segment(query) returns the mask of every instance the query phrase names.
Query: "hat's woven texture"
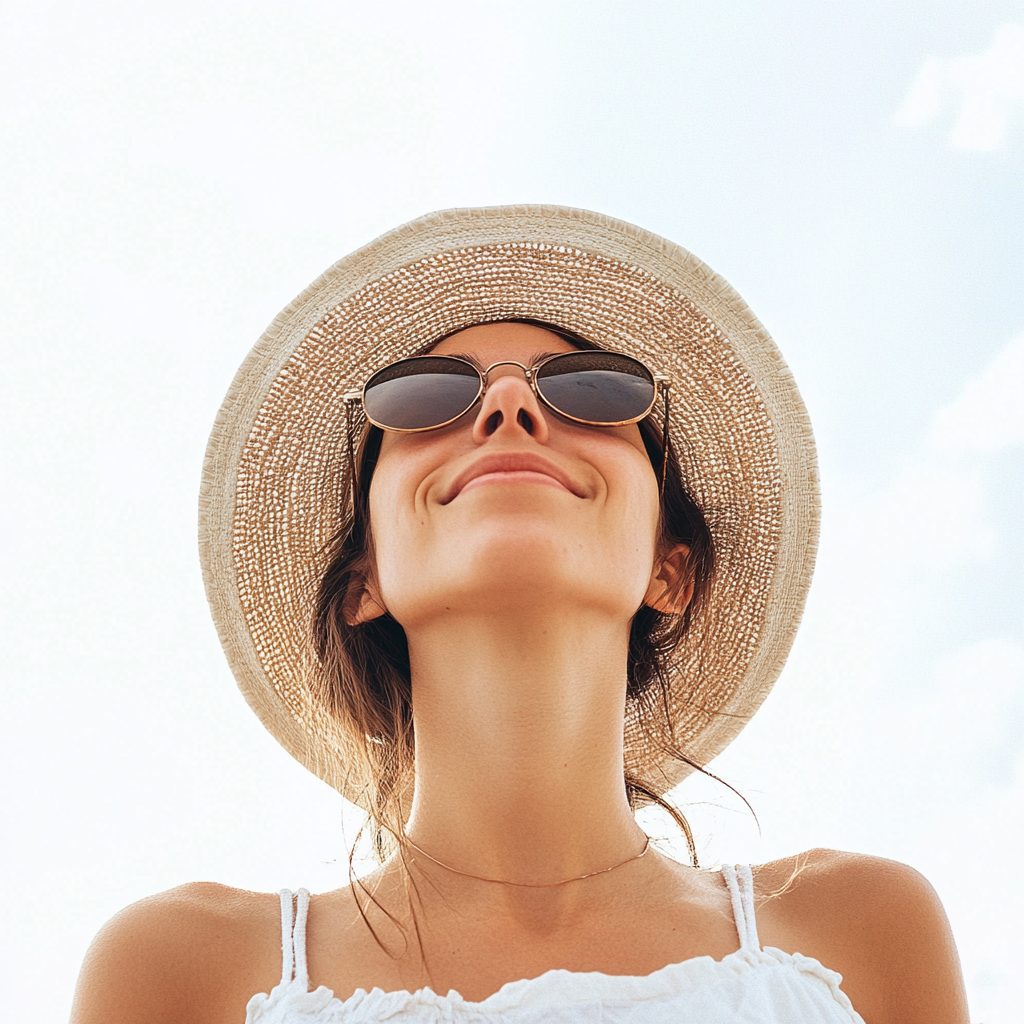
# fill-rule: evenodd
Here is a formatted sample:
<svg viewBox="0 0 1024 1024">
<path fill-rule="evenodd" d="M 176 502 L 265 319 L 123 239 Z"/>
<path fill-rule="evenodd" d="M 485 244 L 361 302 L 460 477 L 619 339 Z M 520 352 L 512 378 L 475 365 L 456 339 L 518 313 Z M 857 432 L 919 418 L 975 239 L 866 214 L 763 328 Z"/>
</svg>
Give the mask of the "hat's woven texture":
<svg viewBox="0 0 1024 1024">
<path fill-rule="evenodd" d="M 207 450 L 200 503 L 200 552 L 212 614 L 239 687 L 266 727 L 299 761 L 350 798 L 366 803 L 369 774 L 343 727 L 315 702 L 307 685 L 313 602 L 325 565 L 323 551 L 345 516 L 345 412 L 341 397 L 381 367 L 464 325 L 524 316 L 557 324 L 610 349 L 632 353 L 671 378 L 672 430 L 687 489 L 705 515 L 714 538 L 718 570 L 703 608 L 693 621 L 673 671 L 669 720 L 656 700 L 627 708 L 626 766 L 660 794 L 689 771 L 665 752 L 670 746 L 705 764 L 734 738 L 765 699 L 790 649 L 810 582 L 818 530 L 818 492 L 813 437 L 797 388 L 770 337 L 734 290 L 690 253 L 646 231 L 594 213 L 544 205 L 445 211 L 430 215 L 391 232 L 334 265 L 276 318 L 240 368 L 218 415 Z"/>
</svg>

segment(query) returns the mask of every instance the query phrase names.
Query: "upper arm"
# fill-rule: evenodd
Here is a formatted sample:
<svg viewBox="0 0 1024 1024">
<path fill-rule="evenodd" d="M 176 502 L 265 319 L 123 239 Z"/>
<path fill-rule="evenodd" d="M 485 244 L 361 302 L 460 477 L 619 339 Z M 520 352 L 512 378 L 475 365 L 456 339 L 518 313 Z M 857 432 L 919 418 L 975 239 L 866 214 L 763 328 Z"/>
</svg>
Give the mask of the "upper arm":
<svg viewBox="0 0 1024 1024">
<path fill-rule="evenodd" d="M 271 971 L 268 986 L 266 944 L 261 941 L 265 922 L 252 920 L 252 913 L 239 914 L 239 901 L 230 889 L 205 883 L 196 883 L 140 901 L 122 910 L 101 929 L 87 952 L 78 980 L 70 1024 L 191 1024 L 244 1019 L 245 1000 L 257 990 L 267 991 L 278 981 Z"/>
<path fill-rule="evenodd" d="M 867 1024 L 966 1024 L 969 1018 L 959 960 L 949 923 L 937 894 L 924 876 L 909 866 L 881 858 L 824 851 L 812 851 L 786 893 L 765 905 L 768 921 L 780 926 L 794 950 L 812 956 L 843 975 L 842 988 Z"/>
</svg>

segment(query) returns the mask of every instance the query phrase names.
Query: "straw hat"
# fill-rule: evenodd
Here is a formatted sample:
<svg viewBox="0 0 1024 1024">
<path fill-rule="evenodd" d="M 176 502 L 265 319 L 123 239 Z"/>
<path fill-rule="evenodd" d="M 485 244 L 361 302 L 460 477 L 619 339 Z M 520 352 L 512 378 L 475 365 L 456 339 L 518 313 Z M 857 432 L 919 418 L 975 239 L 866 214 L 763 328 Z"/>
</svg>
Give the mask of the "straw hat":
<svg viewBox="0 0 1024 1024">
<path fill-rule="evenodd" d="M 277 316 L 240 367 L 217 417 L 206 452 L 200 501 L 200 554 L 212 615 L 237 683 L 264 725 L 295 758 L 349 798 L 365 803 L 369 775 L 345 730 L 314 699 L 303 675 L 310 661 L 312 604 L 325 567 L 324 549 L 345 515 L 345 412 L 341 398 L 379 368 L 462 326 L 519 316 L 553 323 L 608 348 L 633 354 L 671 379 L 672 434 L 687 489 L 704 514 L 715 542 L 717 571 L 702 610 L 695 616 L 673 670 L 669 718 L 648 706 L 644 730 L 628 708 L 625 736 L 627 766 L 659 794 L 674 786 L 690 770 L 665 752 L 672 745 L 704 765 L 734 739 L 771 690 L 793 643 L 812 573 L 820 517 L 815 449 L 806 411 L 787 366 L 764 328 L 733 288 L 689 252 L 645 230 L 595 213 L 554 206 L 510 206 L 437 212 L 393 230 L 332 266 Z"/>
</svg>

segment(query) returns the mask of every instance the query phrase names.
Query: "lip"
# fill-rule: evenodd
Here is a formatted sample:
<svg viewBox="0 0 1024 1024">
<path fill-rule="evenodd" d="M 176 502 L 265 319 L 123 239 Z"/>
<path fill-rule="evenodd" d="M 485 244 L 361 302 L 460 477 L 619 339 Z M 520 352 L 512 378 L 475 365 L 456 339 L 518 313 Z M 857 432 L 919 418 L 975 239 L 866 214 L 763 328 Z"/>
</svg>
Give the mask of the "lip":
<svg viewBox="0 0 1024 1024">
<path fill-rule="evenodd" d="M 485 455 L 477 459 L 458 474 L 447 489 L 440 504 L 447 504 L 456 498 L 470 483 L 483 477 L 492 477 L 486 482 L 529 483 L 559 486 L 577 497 L 584 498 L 585 494 L 569 475 L 552 462 L 539 454 L 520 452 L 505 452 Z"/>
</svg>

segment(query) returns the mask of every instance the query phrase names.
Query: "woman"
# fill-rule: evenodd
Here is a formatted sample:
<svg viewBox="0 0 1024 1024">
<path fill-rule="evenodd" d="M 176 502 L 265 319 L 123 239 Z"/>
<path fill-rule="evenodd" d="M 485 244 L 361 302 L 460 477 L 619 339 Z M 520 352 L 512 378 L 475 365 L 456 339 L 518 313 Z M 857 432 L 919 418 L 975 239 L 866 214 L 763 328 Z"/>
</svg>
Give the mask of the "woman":
<svg viewBox="0 0 1024 1024">
<path fill-rule="evenodd" d="M 369 810 L 381 868 L 348 888 L 318 896 L 253 894 L 194 883 L 126 908 L 97 937 L 84 966 L 72 1019 L 78 1024 L 393 1021 L 715 1021 L 963 1024 L 968 1017 L 954 944 L 936 894 L 912 868 L 869 857 L 818 850 L 751 869 L 709 871 L 678 863 L 650 848 L 632 813 L 724 749 L 765 697 L 787 656 L 809 583 L 818 523 L 813 443 L 800 397 L 770 338 L 732 289 L 687 252 L 645 231 L 593 214 L 551 207 L 512 207 L 433 214 L 387 235 L 333 267 L 279 316 L 238 373 L 210 439 L 201 502 L 201 550 L 210 605 L 235 676 L 261 720 L 298 760 Z"/>
</svg>

